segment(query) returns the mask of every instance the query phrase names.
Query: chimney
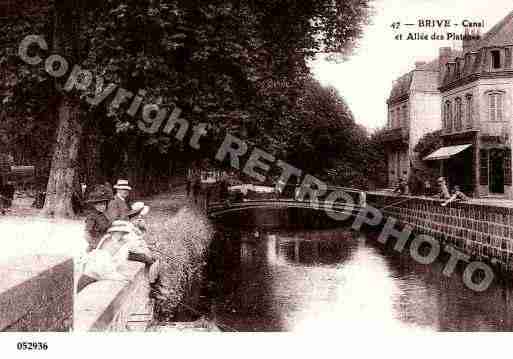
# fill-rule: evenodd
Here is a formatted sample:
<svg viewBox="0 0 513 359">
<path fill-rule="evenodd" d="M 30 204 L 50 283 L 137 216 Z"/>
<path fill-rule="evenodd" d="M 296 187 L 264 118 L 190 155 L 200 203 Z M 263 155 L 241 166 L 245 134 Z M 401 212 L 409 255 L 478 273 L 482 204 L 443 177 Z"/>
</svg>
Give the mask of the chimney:
<svg viewBox="0 0 513 359">
<path fill-rule="evenodd" d="M 473 63 L 472 53 L 470 52 L 469 52 L 464 55 L 463 67 L 462 72 L 463 75 L 468 75 L 471 71 L 471 70 Z"/>
<path fill-rule="evenodd" d="M 452 48 L 450 47 L 443 47 L 439 48 L 439 60 L 438 58 L 439 64 L 439 84 L 441 84 L 446 72 L 446 66 L 449 61 L 450 61 L 452 53 Z"/>
<path fill-rule="evenodd" d="M 481 38 L 481 29 L 479 28 L 474 28 L 471 30 L 467 27 L 466 26 L 464 36 L 462 42 L 462 46 L 463 52 L 464 54 L 468 52 Z"/>
<path fill-rule="evenodd" d="M 457 67 L 457 65 L 455 61 L 451 61 L 446 64 L 446 69 L 447 67 L 446 74 L 446 78 L 450 81 L 453 79 L 456 73 Z"/>
<path fill-rule="evenodd" d="M 457 58 L 456 63 L 457 61 L 457 73 L 458 77 L 462 77 L 464 75 L 465 65 L 465 58 Z"/>
</svg>

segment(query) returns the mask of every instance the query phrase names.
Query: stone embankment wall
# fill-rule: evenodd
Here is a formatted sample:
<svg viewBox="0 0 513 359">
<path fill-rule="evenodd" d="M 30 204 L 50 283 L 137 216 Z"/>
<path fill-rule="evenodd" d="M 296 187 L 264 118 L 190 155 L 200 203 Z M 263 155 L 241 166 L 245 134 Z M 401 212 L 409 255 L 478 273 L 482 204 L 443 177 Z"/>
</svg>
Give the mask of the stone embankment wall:
<svg viewBox="0 0 513 359">
<path fill-rule="evenodd" d="M 22 332 L 29 331 L 33 332 L 50 331 L 71 331 L 73 321 L 73 262 L 71 258 L 58 256 L 44 256 L 26 256 L 14 258 L 1 263 L 0 268 L 0 330 Z"/>
<path fill-rule="evenodd" d="M 513 270 L 513 208 L 486 205 L 460 202 L 452 203 L 445 207 L 441 206 L 442 201 L 436 199 L 401 196 L 394 196 L 385 194 L 367 193 L 367 204 L 381 210 L 385 218 L 390 217 L 397 219 L 400 223 L 412 226 L 417 232 L 430 235 L 440 240 L 444 243 L 450 244 L 468 254 L 477 258 L 484 258 L 506 270 Z"/>
</svg>

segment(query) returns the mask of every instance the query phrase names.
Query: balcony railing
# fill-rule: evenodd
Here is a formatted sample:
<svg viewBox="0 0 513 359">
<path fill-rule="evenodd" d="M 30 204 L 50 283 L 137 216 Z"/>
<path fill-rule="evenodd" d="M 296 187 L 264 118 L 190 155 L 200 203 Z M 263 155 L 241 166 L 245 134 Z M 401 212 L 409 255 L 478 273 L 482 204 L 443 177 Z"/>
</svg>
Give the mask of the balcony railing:
<svg viewBox="0 0 513 359">
<path fill-rule="evenodd" d="M 482 136 L 497 137 L 502 137 L 506 135 L 509 131 L 507 122 L 490 122 L 486 121 L 488 122 L 482 122 L 480 126 Z"/>
<path fill-rule="evenodd" d="M 402 127 L 398 128 L 395 128 L 384 131 L 383 136 L 383 142 L 402 142 L 407 143 L 409 138 L 407 129 Z"/>
<path fill-rule="evenodd" d="M 457 126 L 443 129 L 443 135 L 448 135 L 479 131 L 481 136 L 492 137 L 503 137 L 507 135 L 509 130 L 507 122 L 493 122 L 485 121 L 480 123 L 475 123 L 471 125 L 465 124 L 461 126 Z"/>
<path fill-rule="evenodd" d="M 452 127 L 448 128 L 444 128 L 442 132 L 444 136 L 445 135 L 456 134 L 463 133 L 480 130 L 479 126 L 475 125 L 470 125 L 472 126 L 467 125 L 463 125 L 461 126 Z"/>
</svg>

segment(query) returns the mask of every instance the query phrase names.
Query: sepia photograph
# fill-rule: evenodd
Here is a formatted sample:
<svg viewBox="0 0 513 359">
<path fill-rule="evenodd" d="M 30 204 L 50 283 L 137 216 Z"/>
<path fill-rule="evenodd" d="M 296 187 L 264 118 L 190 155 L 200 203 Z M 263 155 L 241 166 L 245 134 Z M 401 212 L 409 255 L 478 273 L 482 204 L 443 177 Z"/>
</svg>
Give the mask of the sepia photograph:
<svg viewBox="0 0 513 359">
<path fill-rule="evenodd" d="M 288 344 L 339 333 L 342 338 L 376 336 L 452 339 L 467 332 L 466 349 L 485 332 L 500 336 L 513 331 L 513 10 L 511 1 L 427 0 L 0 0 L 0 334 L 14 357 L 29 352 L 55 354 L 68 338 L 85 350 L 100 350 L 97 341 L 110 339 L 125 346 L 125 357 L 139 357 L 130 348 L 191 339 L 190 346 L 203 347 L 215 337 L 219 346 L 245 337 L 249 344 L 260 334 L 272 339 L 285 332 Z"/>
</svg>

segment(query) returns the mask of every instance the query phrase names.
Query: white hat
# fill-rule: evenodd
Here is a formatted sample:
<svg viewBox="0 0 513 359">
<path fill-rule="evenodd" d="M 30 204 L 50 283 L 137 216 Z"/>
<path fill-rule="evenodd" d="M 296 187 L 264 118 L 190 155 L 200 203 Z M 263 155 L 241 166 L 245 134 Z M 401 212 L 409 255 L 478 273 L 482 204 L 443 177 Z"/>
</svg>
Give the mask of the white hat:
<svg viewBox="0 0 513 359">
<path fill-rule="evenodd" d="M 132 190 L 132 189 L 129 185 L 129 184 L 128 180 L 122 179 L 118 179 L 117 183 L 112 187 L 115 189 L 121 189 L 128 190 Z"/>
<path fill-rule="evenodd" d="M 129 217 L 136 215 L 139 215 L 144 216 L 148 213 L 150 208 L 143 203 L 145 202 L 136 202 L 131 205 L 131 210 L 129 214 Z"/>
</svg>

